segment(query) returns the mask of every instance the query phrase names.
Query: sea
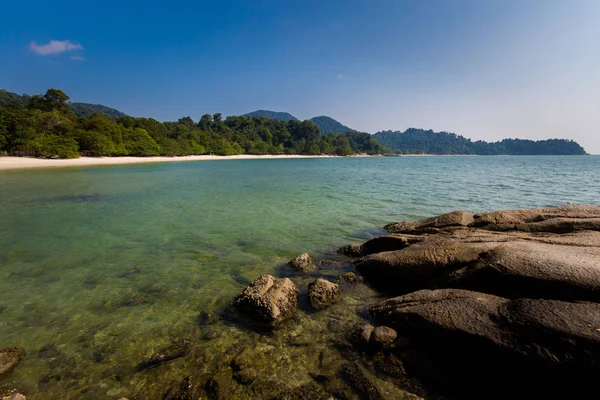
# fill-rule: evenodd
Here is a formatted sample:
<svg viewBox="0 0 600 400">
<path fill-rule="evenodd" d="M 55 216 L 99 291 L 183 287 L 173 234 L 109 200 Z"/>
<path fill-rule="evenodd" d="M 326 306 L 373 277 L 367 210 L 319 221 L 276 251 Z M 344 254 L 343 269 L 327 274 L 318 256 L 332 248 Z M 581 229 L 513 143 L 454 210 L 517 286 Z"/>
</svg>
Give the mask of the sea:
<svg viewBox="0 0 600 400">
<path fill-rule="evenodd" d="M 27 355 L 14 371 L 0 377 L 0 389 L 16 388 L 30 399 L 77 399 L 162 398 L 169 389 L 190 374 L 224 372 L 233 356 L 247 349 L 261 350 L 259 378 L 282 388 L 309 382 L 312 375 L 335 370 L 345 361 L 339 346 L 349 326 L 369 318 L 364 309 L 382 298 L 367 285 L 343 289 L 342 301 L 329 311 L 312 312 L 302 305 L 297 317 L 278 332 L 262 332 L 239 323 L 231 310 L 232 301 L 250 282 L 263 274 L 291 277 L 303 293 L 312 277 L 297 276 L 284 264 L 304 250 L 323 262 L 317 274 L 334 281 L 341 271 L 352 271 L 352 266 L 335 253 L 341 245 L 360 243 L 383 233 L 382 226 L 391 222 L 424 218 L 459 209 L 475 212 L 581 204 L 600 205 L 600 156 L 427 156 L 205 161 L 7 171 L 0 172 L 0 349 L 14 345 L 25 349 Z M 186 355 L 148 370 L 138 368 L 141 362 L 162 349 L 185 340 L 191 344 Z M 248 399 L 262 396 L 235 382 L 237 393 L 248 393 Z"/>
</svg>

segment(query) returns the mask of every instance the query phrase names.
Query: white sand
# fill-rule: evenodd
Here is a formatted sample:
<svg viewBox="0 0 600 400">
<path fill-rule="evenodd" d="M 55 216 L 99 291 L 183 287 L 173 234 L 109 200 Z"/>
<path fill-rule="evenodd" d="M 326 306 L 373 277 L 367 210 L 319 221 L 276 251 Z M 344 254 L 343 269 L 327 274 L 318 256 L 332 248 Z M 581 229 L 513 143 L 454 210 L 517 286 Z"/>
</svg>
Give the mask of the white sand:
<svg viewBox="0 0 600 400">
<path fill-rule="evenodd" d="M 314 156 L 292 155 L 262 155 L 258 156 L 250 155 L 218 156 L 201 155 L 197 156 L 171 157 L 83 157 L 75 159 L 44 159 L 24 157 L 0 157 L 0 170 L 39 168 L 60 167 L 71 167 L 90 166 L 109 165 L 130 164 L 147 163 L 170 162 L 197 161 L 222 160 L 269 159 L 315 158 L 326 158 L 334 156 Z"/>
</svg>

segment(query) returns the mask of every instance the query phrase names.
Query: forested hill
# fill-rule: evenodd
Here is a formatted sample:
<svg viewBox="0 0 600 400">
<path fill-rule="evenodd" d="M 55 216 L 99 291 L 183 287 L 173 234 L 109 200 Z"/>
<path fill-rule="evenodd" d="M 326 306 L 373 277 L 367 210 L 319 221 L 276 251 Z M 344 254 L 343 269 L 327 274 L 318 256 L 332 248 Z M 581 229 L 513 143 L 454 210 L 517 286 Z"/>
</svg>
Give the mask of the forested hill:
<svg viewBox="0 0 600 400">
<path fill-rule="evenodd" d="M 292 121 L 290 120 L 298 121 L 298 119 L 292 115 L 286 112 L 278 112 L 266 110 L 258 110 L 253 112 L 241 115 L 247 117 L 263 117 L 285 122 Z"/>
<path fill-rule="evenodd" d="M 319 129 L 321 133 L 326 135 L 330 133 L 345 133 L 352 130 L 352 129 L 344 125 L 332 118 L 327 116 L 319 116 L 311 118 L 311 119 Z"/>
<path fill-rule="evenodd" d="M 436 132 L 429 130 L 410 128 L 404 132 L 398 131 L 384 131 L 378 132 L 372 136 L 383 146 L 395 153 L 406 154 L 459 154 L 494 155 L 584 155 L 588 153 L 575 141 L 563 139 L 553 139 L 536 141 L 520 139 L 507 139 L 497 142 L 473 141 L 462 136 L 446 132 Z"/>
<path fill-rule="evenodd" d="M 115 119 L 126 115 L 126 114 L 116 109 L 101 105 L 77 102 L 78 103 L 69 103 L 69 106 L 75 114 L 77 116 L 83 116 L 88 117 L 95 113 L 105 114 Z M 0 107 L 15 106 L 27 107 L 32 97 L 26 94 L 21 95 L 0 89 Z"/>
<path fill-rule="evenodd" d="M 196 120 L 186 116 L 174 122 L 160 122 L 151 118 L 136 118 L 129 116 L 122 116 L 115 119 L 107 115 L 98 113 L 90 115 L 77 116 L 68 102 L 69 96 L 57 89 L 49 89 L 46 94 L 32 96 L 23 101 L 13 98 L 0 105 L 0 155 L 72 158 L 83 155 L 92 156 L 175 156 L 208 154 L 223 155 L 246 154 L 300 154 L 311 155 L 330 154 L 343 156 L 358 153 L 378 154 L 384 150 L 370 134 L 352 131 L 342 134 L 322 135 L 313 121 L 280 121 L 263 117 L 230 116 L 224 119 L 221 114 L 206 114 Z"/>
</svg>

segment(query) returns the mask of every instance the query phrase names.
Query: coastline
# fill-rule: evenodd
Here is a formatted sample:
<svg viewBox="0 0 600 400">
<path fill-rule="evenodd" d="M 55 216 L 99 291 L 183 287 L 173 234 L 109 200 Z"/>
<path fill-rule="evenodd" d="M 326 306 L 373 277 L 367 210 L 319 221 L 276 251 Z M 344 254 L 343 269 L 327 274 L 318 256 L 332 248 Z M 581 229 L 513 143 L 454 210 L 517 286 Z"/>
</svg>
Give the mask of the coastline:
<svg viewBox="0 0 600 400">
<path fill-rule="evenodd" d="M 171 162 L 204 161 L 231 160 L 284 159 L 317 158 L 333 158 L 337 156 L 320 155 L 316 156 L 310 155 L 238 155 L 226 156 L 199 155 L 195 156 L 167 157 L 164 156 L 148 157 L 83 157 L 72 159 L 46 159 L 26 157 L 18 157 L 6 156 L 0 157 L 0 171 L 9 170 L 42 168 L 79 167 L 136 164 Z M 365 157 L 361 155 L 359 157 Z"/>
</svg>

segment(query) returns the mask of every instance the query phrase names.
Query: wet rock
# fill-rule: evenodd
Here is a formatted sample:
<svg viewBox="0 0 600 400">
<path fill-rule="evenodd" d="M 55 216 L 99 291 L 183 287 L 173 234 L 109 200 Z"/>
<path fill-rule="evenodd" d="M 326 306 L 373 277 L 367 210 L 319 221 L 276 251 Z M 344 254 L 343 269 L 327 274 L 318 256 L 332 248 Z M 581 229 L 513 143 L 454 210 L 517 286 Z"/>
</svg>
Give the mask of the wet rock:
<svg viewBox="0 0 600 400">
<path fill-rule="evenodd" d="M 359 326 L 358 326 L 353 329 L 350 334 L 350 339 L 351 343 L 358 347 L 365 347 L 369 344 L 372 333 L 374 329 L 374 326 L 369 324 L 364 324 Z"/>
<path fill-rule="evenodd" d="M 398 222 L 386 225 L 384 229 L 391 233 L 414 233 L 429 232 L 433 229 L 452 227 L 468 226 L 470 224 L 474 222 L 474 214 L 460 210 L 438 216 L 416 221 L 412 221 Z"/>
<path fill-rule="evenodd" d="M 21 361 L 25 356 L 25 350 L 21 348 L 15 347 L 8 347 L 0 350 L 0 377 L 12 371 Z"/>
<path fill-rule="evenodd" d="M 260 374 L 256 368 L 268 362 L 266 355 L 262 350 L 258 350 L 254 348 L 247 348 L 243 350 L 231 361 L 230 366 L 233 372 L 233 378 L 239 383 L 243 385 L 248 385 L 255 381 Z"/>
<path fill-rule="evenodd" d="M 405 248 L 412 244 L 418 243 L 424 239 L 421 236 L 411 235 L 391 234 L 389 235 L 378 237 L 370 240 L 366 242 L 360 247 L 362 256 L 383 252 L 390 251 L 400 250 Z"/>
<path fill-rule="evenodd" d="M 351 284 L 355 284 L 362 283 L 365 279 L 361 276 L 356 275 L 354 272 L 346 272 L 342 274 L 339 276 L 340 281 Z"/>
<path fill-rule="evenodd" d="M 336 303 L 339 299 L 341 295 L 340 286 L 336 284 L 320 278 L 309 284 L 308 291 L 309 300 L 312 307 L 316 309 L 321 309 L 329 307 Z"/>
<path fill-rule="evenodd" d="M 40 349 L 37 354 L 38 358 L 45 358 L 45 359 L 58 357 L 61 354 L 58 350 L 54 344 L 47 344 Z"/>
<path fill-rule="evenodd" d="M 309 253 L 305 252 L 301 253 L 288 263 L 289 265 L 297 271 L 304 273 L 311 273 L 316 271 L 317 267 L 313 258 Z"/>
<path fill-rule="evenodd" d="M 26 400 L 26 397 L 20 393 L 15 389 L 10 390 L 4 391 L 0 390 L 0 400 Z"/>
<path fill-rule="evenodd" d="M 389 347 L 396 340 L 397 336 L 397 332 L 393 329 L 389 327 L 385 326 L 378 326 L 373 329 L 370 339 L 370 344 L 376 347 Z"/>
<path fill-rule="evenodd" d="M 348 363 L 343 366 L 341 370 L 340 376 L 361 398 L 373 400 L 380 399 L 384 399 L 380 391 L 366 374 L 363 368 L 357 363 Z"/>
<path fill-rule="evenodd" d="M 443 368 L 455 390 L 462 397 L 470 397 L 499 381 L 503 382 L 503 387 L 493 394 L 493 398 L 501 398 L 517 392 L 529 396 L 536 394 L 553 398 L 572 395 L 575 390 L 578 397 L 591 398 L 600 396 L 600 389 L 593 382 L 600 370 L 597 361 L 600 357 L 600 304 L 585 302 L 573 303 L 554 300 L 532 299 L 518 299 L 510 300 L 486 294 L 452 289 L 425 290 L 385 301 L 370 309 L 375 318 L 401 330 L 424 351 L 435 358 L 436 364 Z"/>
<path fill-rule="evenodd" d="M 395 378 L 400 378 L 405 377 L 406 373 L 403 362 L 394 355 L 390 353 L 387 354 L 379 352 L 374 357 L 374 367 L 376 371 L 382 374 Z"/>
<path fill-rule="evenodd" d="M 143 361 L 137 366 L 137 370 L 140 371 L 151 368 L 156 367 L 162 364 L 184 356 L 186 355 L 189 349 L 190 343 L 188 340 L 183 340 L 183 341 L 173 344 L 165 348 L 154 354 L 147 359 Z"/>
<path fill-rule="evenodd" d="M 362 249 L 360 245 L 347 245 L 343 246 L 338 249 L 338 253 L 345 255 L 349 257 L 358 257 L 362 256 Z"/>
<path fill-rule="evenodd" d="M 234 305 L 253 318 L 272 327 L 276 326 L 292 316 L 297 311 L 297 299 L 298 289 L 290 279 L 286 278 L 276 278 L 270 275 L 264 275 L 257 279 L 240 294 L 234 301 Z"/>
<path fill-rule="evenodd" d="M 326 393 L 321 386 L 313 382 L 308 383 L 300 386 L 286 391 L 280 394 L 273 398 L 273 400 L 328 400 L 332 397 Z"/>
</svg>

